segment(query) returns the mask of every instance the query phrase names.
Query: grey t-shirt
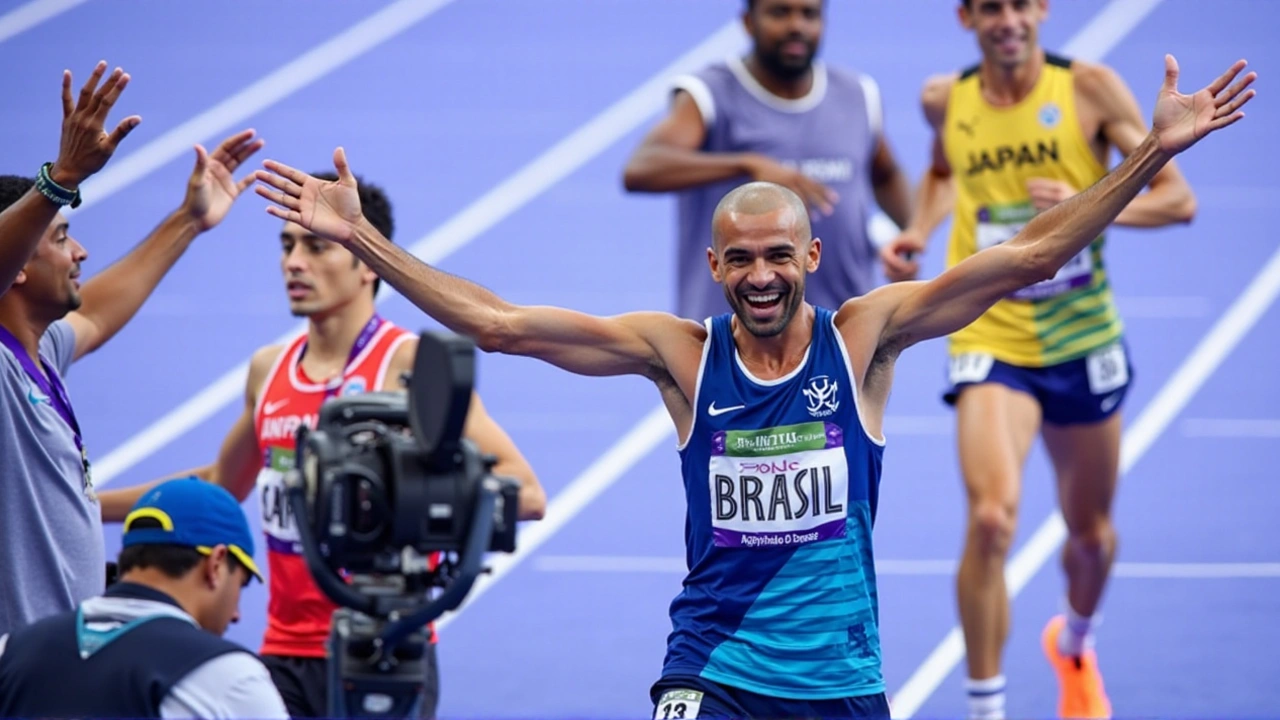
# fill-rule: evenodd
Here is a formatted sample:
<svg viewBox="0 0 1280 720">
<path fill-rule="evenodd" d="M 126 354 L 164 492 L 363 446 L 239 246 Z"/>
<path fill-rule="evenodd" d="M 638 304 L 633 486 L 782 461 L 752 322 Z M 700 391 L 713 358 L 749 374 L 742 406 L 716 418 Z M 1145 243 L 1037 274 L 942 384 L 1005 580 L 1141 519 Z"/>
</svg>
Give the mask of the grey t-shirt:
<svg viewBox="0 0 1280 720">
<path fill-rule="evenodd" d="M 75 608 L 78 603 L 103 592 L 105 581 L 105 555 L 100 506 L 85 476 L 82 459 L 71 428 L 5 345 L 0 344 L 0 636 L 43 617 Z M 74 330 L 66 321 L 51 324 L 39 343 L 39 355 L 63 378 L 72 362 L 75 346 Z"/>
<path fill-rule="evenodd" d="M 832 216 L 812 220 L 812 235 L 823 240 L 820 268 L 806 279 L 805 297 L 811 304 L 837 311 L 845 301 L 874 290 L 879 251 L 871 239 L 870 225 L 876 206 L 870 179 L 871 166 L 883 128 L 879 86 L 869 75 L 815 62 L 813 87 L 806 97 L 789 101 L 774 96 L 751 75 L 740 58 L 735 57 L 674 80 L 673 86 L 690 94 L 700 111 L 707 131 L 702 150 L 715 153 L 758 152 L 827 185 L 840 195 Z M 712 221 L 717 204 L 730 191 L 750 179 L 744 176 L 686 189 L 678 194 L 678 231 L 676 267 L 677 315 L 698 321 L 731 311 L 722 286 L 714 281 L 707 260 L 707 248 L 712 247 Z"/>
</svg>

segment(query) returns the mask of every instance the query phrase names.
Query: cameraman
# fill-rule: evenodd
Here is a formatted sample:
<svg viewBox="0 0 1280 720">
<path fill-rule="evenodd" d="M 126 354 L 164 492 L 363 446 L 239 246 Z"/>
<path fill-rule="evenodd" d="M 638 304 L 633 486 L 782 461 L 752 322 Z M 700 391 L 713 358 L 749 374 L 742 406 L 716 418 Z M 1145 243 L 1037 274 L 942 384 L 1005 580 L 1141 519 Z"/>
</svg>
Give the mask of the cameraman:
<svg viewBox="0 0 1280 720">
<path fill-rule="evenodd" d="M 48 617 L 0 638 L 0 717 L 119 717 L 288 718 L 288 714 L 264 664 L 248 650 L 220 637 L 237 618 L 241 590 L 253 577 L 262 578 L 253 560 L 254 544 L 246 516 L 228 491 L 194 477 L 164 482 L 143 496 L 126 518 L 119 562 L 121 581 L 71 611 Z"/>
</svg>

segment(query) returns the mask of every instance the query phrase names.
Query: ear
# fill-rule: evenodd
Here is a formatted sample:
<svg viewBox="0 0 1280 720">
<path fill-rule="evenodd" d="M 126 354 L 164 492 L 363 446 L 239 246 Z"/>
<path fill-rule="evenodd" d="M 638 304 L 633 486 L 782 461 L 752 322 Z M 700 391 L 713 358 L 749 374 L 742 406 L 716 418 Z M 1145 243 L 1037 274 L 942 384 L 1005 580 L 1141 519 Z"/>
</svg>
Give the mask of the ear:
<svg viewBox="0 0 1280 720">
<path fill-rule="evenodd" d="M 218 545 L 211 550 L 204 564 L 204 581 L 211 590 L 216 590 L 229 575 L 229 565 L 228 548 L 224 545 Z"/>
<path fill-rule="evenodd" d="M 24 268 L 23 270 L 20 270 L 18 274 L 13 281 L 12 286 L 17 286 L 25 283 L 26 278 L 27 280 L 27 275 Z"/>
<path fill-rule="evenodd" d="M 366 264 L 362 261 L 358 261 L 363 271 L 363 279 L 367 285 L 371 285 L 378 279 L 378 275 Z"/>
<path fill-rule="evenodd" d="M 962 1 L 957 5 L 957 14 L 960 24 L 967 30 L 971 31 L 974 29 L 971 12 Z"/>
<path fill-rule="evenodd" d="M 723 283 L 723 278 L 721 274 L 721 269 L 718 257 L 713 247 L 707 247 L 707 256 L 709 265 L 713 279 L 718 283 Z"/>
<path fill-rule="evenodd" d="M 814 273 L 818 268 L 820 263 L 821 247 L 821 240 L 815 236 L 809 241 L 806 254 L 806 269 L 808 273 Z"/>
<path fill-rule="evenodd" d="M 744 30 L 749 37 L 754 38 L 756 33 L 754 22 L 751 11 L 746 9 L 745 8 L 741 17 Z"/>
</svg>

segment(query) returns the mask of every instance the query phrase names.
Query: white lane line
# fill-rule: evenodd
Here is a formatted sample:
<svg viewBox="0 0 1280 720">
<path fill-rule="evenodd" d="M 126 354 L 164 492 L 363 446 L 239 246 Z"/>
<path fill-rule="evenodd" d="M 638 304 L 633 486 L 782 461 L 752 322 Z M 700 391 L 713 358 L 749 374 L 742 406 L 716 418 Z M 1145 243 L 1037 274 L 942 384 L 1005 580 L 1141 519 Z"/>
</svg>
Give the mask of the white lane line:
<svg viewBox="0 0 1280 720">
<path fill-rule="evenodd" d="M 659 406 L 648 414 L 612 447 L 550 501 L 543 521 L 525 524 L 520 530 L 515 554 L 494 554 L 487 560 L 491 572 L 479 578 L 464 602 L 457 610 L 441 617 L 436 624 L 438 629 L 443 629 L 498 582 L 574 518 L 583 509 L 666 439 L 675 437 L 671 420 L 663 407 Z"/>
<path fill-rule="evenodd" d="M 158 137 L 126 156 L 114 160 L 82 186 L 82 203 L 76 210 L 64 209 L 64 214 L 81 212 L 101 202 L 177 157 L 190 153 L 194 144 L 215 139 L 222 133 L 409 29 L 455 0 L 398 0 L 299 56 L 214 106 Z"/>
<path fill-rule="evenodd" d="M 0 17 L 0 43 L 12 38 L 37 25 L 82 4 L 88 0 L 34 0 L 14 9 Z"/>
</svg>

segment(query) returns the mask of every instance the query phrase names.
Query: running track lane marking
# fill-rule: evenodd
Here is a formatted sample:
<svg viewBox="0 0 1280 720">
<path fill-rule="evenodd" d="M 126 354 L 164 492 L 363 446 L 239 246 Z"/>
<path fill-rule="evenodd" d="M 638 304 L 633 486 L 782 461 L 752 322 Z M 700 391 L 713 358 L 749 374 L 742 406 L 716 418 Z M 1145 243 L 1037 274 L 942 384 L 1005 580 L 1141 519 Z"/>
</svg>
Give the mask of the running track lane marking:
<svg viewBox="0 0 1280 720">
<path fill-rule="evenodd" d="M 16 8 L 0 17 L 0 43 L 12 38 L 41 23 L 86 2 L 86 0 L 34 0 Z"/>
<path fill-rule="evenodd" d="M 82 205 L 75 210 L 64 209 L 64 214 L 83 211 L 95 205 L 178 157 L 190 153 L 195 142 L 206 142 L 407 30 L 455 0 L 398 0 L 278 68 L 247 87 L 148 143 L 125 157 L 114 160 L 84 184 Z"/>
<path fill-rule="evenodd" d="M 469 243 L 601 153 L 664 107 L 667 85 L 672 76 L 688 71 L 742 49 L 745 38 L 739 20 L 733 19 L 655 75 L 408 248 L 411 253 L 434 265 Z M 242 396 L 248 365 L 247 360 L 223 374 L 199 392 L 123 442 L 95 463 L 96 486 L 104 486 Z M 305 330 L 305 323 L 300 323 L 273 342 L 283 344 Z M 384 286 L 378 298 L 380 302 L 393 294 L 389 286 Z"/>
</svg>

